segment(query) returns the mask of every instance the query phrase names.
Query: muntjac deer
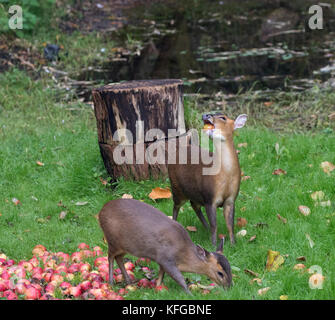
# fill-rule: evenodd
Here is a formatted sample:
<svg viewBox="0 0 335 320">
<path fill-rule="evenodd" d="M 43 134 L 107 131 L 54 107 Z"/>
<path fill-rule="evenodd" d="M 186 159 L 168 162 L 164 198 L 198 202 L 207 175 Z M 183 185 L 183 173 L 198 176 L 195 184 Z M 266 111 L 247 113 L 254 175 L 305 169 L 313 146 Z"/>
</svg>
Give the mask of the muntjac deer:
<svg viewBox="0 0 335 320">
<path fill-rule="evenodd" d="M 161 285 L 165 272 L 169 274 L 186 292 L 190 293 L 181 272 L 191 272 L 206 275 L 216 283 L 225 287 L 229 287 L 232 282 L 232 277 L 230 265 L 227 259 L 222 255 L 223 239 L 221 242 L 217 252 L 209 252 L 192 242 L 188 233 L 181 224 L 169 218 L 163 213 L 151 206 L 140 201 L 132 199 L 119 199 L 111 201 L 104 205 L 98 216 L 100 225 L 103 231 L 108 244 L 109 276 L 110 283 L 113 284 L 113 268 L 114 258 L 117 261 L 126 282 L 130 284 L 131 280 L 126 271 L 123 262 L 123 256 L 128 253 L 135 256 L 148 258 L 154 260 L 160 265 L 160 269 L 158 278 L 157 285 Z"/>
<path fill-rule="evenodd" d="M 203 114 L 204 128 L 209 136 L 213 138 L 213 143 L 216 151 L 212 155 L 214 163 L 219 167 L 215 174 L 204 174 L 204 170 L 209 167 L 201 161 L 197 164 L 188 163 L 184 164 L 168 164 L 168 172 L 170 180 L 174 203 L 173 214 L 173 219 L 177 220 L 178 214 L 181 206 L 188 200 L 190 200 L 191 205 L 203 225 L 208 229 L 208 224 L 202 213 L 201 207 L 204 206 L 208 217 L 211 233 L 211 240 L 214 246 L 216 245 L 217 223 L 217 214 L 216 209 L 223 206 L 223 210 L 231 244 L 235 244 L 234 231 L 234 212 L 235 200 L 239 193 L 241 174 L 239 162 L 233 140 L 233 134 L 234 130 L 243 127 L 247 119 L 247 115 L 243 114 L 238 116 L 235 121 L 220 113 L 215 114 Z M 197 149 L 198 153 L 202 153 L 203 149 L 195 145 L 187 146 L 188 158 L 193 151 L 192 149 Z"/>
</svg>

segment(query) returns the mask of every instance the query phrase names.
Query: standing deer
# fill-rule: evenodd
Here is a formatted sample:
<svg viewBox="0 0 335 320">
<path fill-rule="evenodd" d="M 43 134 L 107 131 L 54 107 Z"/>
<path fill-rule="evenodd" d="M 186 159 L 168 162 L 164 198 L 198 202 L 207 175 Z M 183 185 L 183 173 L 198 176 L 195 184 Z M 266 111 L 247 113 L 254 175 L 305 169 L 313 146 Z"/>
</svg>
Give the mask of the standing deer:
<svg viewBox="0 0 335 320">
<path fill-rule="evenodd" d="M 234 232 L 234 209 L 236 197 L 238 196 L 240 186 L 241 172 L 238 158 L 236 150 L 234 146 L 233 137 L 234 130 L 244 127 L 248 115 L 243 114 L 238 116 L 235 121 L 220 113 L 215 114 L 207 114 L 203 115 L 204 128 L 206 132 L 213 140 L 215 152 L 211 154 L 213 159 L 213 163 L 217 163 L 218 171 L 214 174 L 203 174 L 209 166 L 200 159 L 200 163 L 196 164 L 191 163 L 181 164 L 168 164 L 168 172 L 170 180 L 174 203 L 173 214 L 173 219 L 177 220 L 178 214 L 181 207 L 187 200 L 190 200 L 191 205 L 205 228 L 210 227 L 212 244 L 216 246 L 217 222 L 217 207 L 223 207 L 224 215 L 230 238 L 231 245 L 235 243 Z M 194 151 L 198 151 L 201 155 L 204 150 L 200 146 L 191 145 L 187 146 L 188 160 Z M 204 205 L 209 222 L 209 226 L 203 215 L 201 208 Z"/>
</svg>

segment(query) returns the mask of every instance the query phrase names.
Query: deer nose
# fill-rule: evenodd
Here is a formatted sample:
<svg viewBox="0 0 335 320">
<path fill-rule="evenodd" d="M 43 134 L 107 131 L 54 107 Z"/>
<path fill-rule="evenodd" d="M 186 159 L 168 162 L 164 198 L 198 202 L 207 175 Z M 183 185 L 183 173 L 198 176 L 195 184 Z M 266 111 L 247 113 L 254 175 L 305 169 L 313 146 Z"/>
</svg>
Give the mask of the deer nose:
<svg viewBox="0 0 335 320">
<path fill-rule="evenodd" d="M 209 114 L 203 114 L 202 117 L 203 122 L 204 121 L 209 120 L 212 116 Z"/>
</svg>

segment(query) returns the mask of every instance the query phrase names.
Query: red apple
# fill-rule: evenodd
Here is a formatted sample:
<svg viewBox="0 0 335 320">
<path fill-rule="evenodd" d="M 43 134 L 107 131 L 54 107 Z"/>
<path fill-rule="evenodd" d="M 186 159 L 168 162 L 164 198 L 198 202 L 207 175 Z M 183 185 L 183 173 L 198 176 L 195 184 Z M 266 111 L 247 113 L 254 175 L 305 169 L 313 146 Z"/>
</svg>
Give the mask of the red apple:
<svg viewBox="0 0 335 320">
<path fill-rule="evenodd" d="M 91 287 L 92 289 L 92 283 L 90 281 L 87 280 L 83 281 L 81 284 L 80 282 L 80 286 L 82 290 L 82 291 L 86 291 L 90 289 Z"/>
<path fill-rule="evenodd" d="M 7 267 L 9 267 L 15 265 L 15 261 L 12 259 L 10 259 L 6 261 L 7 265 Z"/>
<path fill-rule="evenodd" d="M 6 281 L 8 280 L 0 280 L 0 292 L 3 292 L 7 290 L 8 288 Z"/>
<path fill-rule="evenodd" d="M 78 245 L 78 249 L 82 250 L 89 249 L 89 245 L 85 243 L 81 243 Z"/>
<path fill-rule="evenodd" d="M 18 266 L 23 267 L 25 271 L 30 272 L 32 271 L 34 267 L 33 266 L 30 262 L 24 261 L 20 261 L 18 264 Z"/>
<path fill-rule="evenodd" d="M 138 287 L 148 288 L 151 287 L 150 281 L 148 279 L 144 278 L 142 279 L 140 279 L 137 284 Z"/>
<path fill-rule="evenodd" d="M 129 261 L 124 264 L 126 270 L 128 270 L 132 271 L 135 267 L 135 265 L 131 262 Z"/>
<path fill-rule="evenodd" d="M 41 292 L 35 288 L 33 287 L 29 287 L 31 288 L 27 288 L 27 290 L 25 292 L 25 299 L 28 300 L 36 300 L 40 298 L 41 296 Z"/>
<path fill-rule="evenodd" d="M 53 294 L 56 288 L 56 286 L 54 284 L 50 283 L 45 287 L 45 292 L 50 293 L 48 294 Z"/>
<path fill-rule="evenodd" d="M 46 252 L 46 248 L 42 245 L 36 245 L 32 251 L 32 254 L 36 256 L 41 256 Z"/>
<path fill-rule="evenodd" d="M 82 261 L 83 257 L 82 252 L 74 252 L 71 256 L 71 261 L 73 262 L 77 262 L 77 263 Z"/>
<path fill-rule="evenodd" d="M 123 275 L 121 274 L 117 274 L 119 275 L 114 276 L 114 279 L 116 283 L 121 283 L 123 280 Z"/>
<path fill-rule="evenodd" d="M 100 264 L 98 267 L 98 271 L 101 273 L 102 272 L 109 272 L 109 264 L 107 263 L 102 263 L 104 264 Z"/>
<path fill-rule="evenodd" d="M 3 292 L 3 297 L 7 298 L 9 300 L 18 300 L 18 298 L 16 294 L 12 291 L 10 290 L 6 290 L 8 291 Z"/>
<path fill-rule="evenodd" d="M 9 272 L 5 271 L 3 271 L 0 276 L 0 278 L 3 278 L 1 279 L 6 280 L 10 279 L 10 276 Z"/>
<path fill-rule="evenodd" d="M 74 274 L 72 273 L 67 273 L 65 276 L 66 280 L 71 281 L 74 279 Z"/>
<path fill-rule="evenodd" d="M 168 288 L 163 284 L 159 286 L 156 286 L 155 291 L 159 291 L 168 290 Z"/>
<path fill-rule="evenodd" d="M 57 273 L 53 274 L 51 278 L 51 282 L 54 282 L 58 284 L 62 283 L 64 280 L 63 276 L 62 276 L 59 274 L 55 274 Z"/>
<path fill-rule="evenodd" d="M 81 251 L 82 253 L 83 258 L 86 258 L 84 259 L 91 257 L 95 256 L 94 255 L 93 251 L 87 250 L 83 250 Z"/>
<path fill-rule="evenodd" d="M 66 281 L 62 282 L 59 286 L 59 287 L 62 291 L 62 294 L 65 295 L 69 294 L 69 289 L 73 286 L 68 282 L 64 282 Z"/>
<path fill-rule="evenodd" d="M 106 257 L 100 257 L 96 258 L 94 262 L 94 266 L 97 267 L 101 264 L 106 263 L 108 263 L 108 258 Z"/>
<path fill-rule="evenodd" d="M 81 264 L 79 269 L 81 273 L 88 272 L 91 270 L 91 267 L 89 263 L 83 263 L 85 264 Z"/>
<path fill-rule="evenodd" d="M 93 289 L 93 288 L 88 291 L 88 292 L 94 296 L 96 298 L 94 299 L 100 300 L 104 298 L 104 294 L 105 294 L 103 290 L 101 289 Z"/>
<path fill-rule="evenodd" d="M 76 286 L 73 286 L 69 288 L 69 294 L 74 297 L 79 297 L 82 293 L 80 285 Z"/>
<path fill-rule="evenodd" d="M 127 285 L 125 288 L 126 290 L 132 292 L 137 290 L 137 287 L 134 285 Z"/>
<path fill-rule="evenodd" d="M 61 272 L 67 273 L 67 271 L 68 271 L 66 266 L 64 265 L 58 265 L 55 269 L 55 273 L 63 273 Z"/>
<path fill-rule="evenodd" d="M 116 275 L 121 274 L 121 269 L 120 268 L 116 268 L 114 271 L 115 276 Z"/>
<path fill-rule="evenodd" d="M 79 271 L 80 267 L 81 266 L 77 263 L 73 263 L 73 264 L 69 266 L 68 271 L 70 273 L 74 273 Z"/>
<path fill-rule="evenodd" d="M 124 288 L 120 288 L 118 292 L 118 294 L 122 296 L 127 294 L 129 292 Z"/>
</svg>

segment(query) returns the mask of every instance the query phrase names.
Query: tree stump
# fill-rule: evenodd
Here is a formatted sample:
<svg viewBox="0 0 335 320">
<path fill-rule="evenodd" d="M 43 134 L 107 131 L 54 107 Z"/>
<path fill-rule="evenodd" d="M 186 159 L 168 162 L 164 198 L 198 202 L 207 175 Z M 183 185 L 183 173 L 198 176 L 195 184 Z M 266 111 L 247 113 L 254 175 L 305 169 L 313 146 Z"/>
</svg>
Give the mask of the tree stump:
<svg viewBox="0 0 335 320">
<path fill-rule="evenodd" d="M 113 181 L 122 176 L 126 179 L 132 179 L 139 180 L 159 177 L 167 175 L 166 159 L 167 155 L 165 151 L 163 164 L 161 151 L 166 145 L 167 137 L 177 137 L 185 133 L 185 127 L 181 80 L 167 79 L 165 80 L 149 80 L 131 81 L 107 85 L 92 91 L 98 134 L 98 140 L 101 154 L 106 168 Z"/>
</svg>

